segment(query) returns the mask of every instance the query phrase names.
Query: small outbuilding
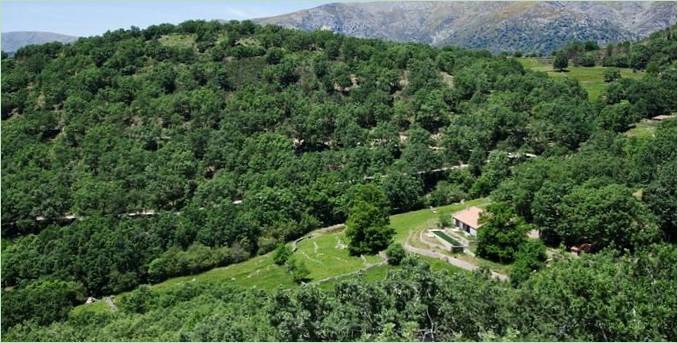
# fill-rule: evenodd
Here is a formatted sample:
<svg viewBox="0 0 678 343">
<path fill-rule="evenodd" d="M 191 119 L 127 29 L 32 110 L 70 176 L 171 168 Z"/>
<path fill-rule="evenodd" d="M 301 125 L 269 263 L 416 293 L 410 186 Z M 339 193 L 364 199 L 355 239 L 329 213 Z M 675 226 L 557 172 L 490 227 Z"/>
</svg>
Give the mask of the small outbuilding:
<svg viewBox="0 0 678 343">
<path fill-rule="evenodd" d="M 674 115 L 658 115 L 656 116 L 651 118 L 652 120 L 657 121 L 662 121 L 677 117 Z"/>
<path fill-rule="evenodd" d="M 457 212 L 453 215 L 453 222 L 456 227 L 464 231 L 473 236 L 476 236 L 479 228 L 483 225 L 479 223 L 480 216 L 483 211 L 482 209 L 474 206 L 471 206 L 461 211 Z"/>
</svg>

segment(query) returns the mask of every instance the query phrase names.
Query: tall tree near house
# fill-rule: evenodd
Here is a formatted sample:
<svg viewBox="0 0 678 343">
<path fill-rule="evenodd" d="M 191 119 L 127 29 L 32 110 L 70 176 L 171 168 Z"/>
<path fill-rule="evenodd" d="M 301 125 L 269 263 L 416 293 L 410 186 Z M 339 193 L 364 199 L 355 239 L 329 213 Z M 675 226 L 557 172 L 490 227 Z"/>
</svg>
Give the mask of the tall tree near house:
<svg viewBox="0 0 678 343">
<path fill-rule="evenodd" d="M 502 203 L 497 203 L 488 207 L 481 217 L 481 222 L 485 222 L 478 233 L 478 245 L 476 253 L 480 256 L 497 262 L 504 263 L 513 261 L 520 247 L 526 241 L 526 234 L 530 229 L 530 225 L 526 224 L 522 218 L 518 216 L 515 212 L 508 204 Z"/>
<path fill-rule="evenodd" d="M 353 255 L 374 254 L 386 248 L 390 243 L 395 233 L 393 229 L 389 227 L 389 219 L 382 210 L 371 204 L 364 201 L 360 201 L 351 208 L 346 225 L 347 226 L 346 235 L 349 240 L 349 252 Z"/>
</svg>

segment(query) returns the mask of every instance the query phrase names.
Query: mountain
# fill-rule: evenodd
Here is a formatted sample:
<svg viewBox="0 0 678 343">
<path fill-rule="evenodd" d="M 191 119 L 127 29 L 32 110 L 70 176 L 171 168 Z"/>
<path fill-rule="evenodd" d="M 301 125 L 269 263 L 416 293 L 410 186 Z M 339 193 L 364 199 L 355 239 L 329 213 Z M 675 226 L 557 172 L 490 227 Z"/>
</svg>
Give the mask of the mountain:
<svg viewBox="0 0 678 343">
<path fill-rule="evenodd" d="M 601 44 L 642 38 L 654 31 L 676 24 L 676 2 L 670 2 L 448 2 L 414 2 L 333 3 L 274 17 L 258 18 L 253 21 L 263 24 L 273 24 L 306 30 L 325 29 L 357 37 L 379 38 L 397 41 L 427 43 L 436 46 L 455 45 L 472 48 L 481 48 L 493 51 L 517 51 L 546 53 L 559 48 L 573 40 L 592 40 Z"/>
<path fill-rule="evenodd" d="M 12 32 L 3 32 L 1 35 L 1 47 L 3 51 L 10 53 L 15 52 L 22 47 L 35 44 L 42 44 L 52 42 L 57 42 L 68 43 L 76 41 L 79 37 L 50 32 L 30 31 L 14 31 Z"/>
</svg>

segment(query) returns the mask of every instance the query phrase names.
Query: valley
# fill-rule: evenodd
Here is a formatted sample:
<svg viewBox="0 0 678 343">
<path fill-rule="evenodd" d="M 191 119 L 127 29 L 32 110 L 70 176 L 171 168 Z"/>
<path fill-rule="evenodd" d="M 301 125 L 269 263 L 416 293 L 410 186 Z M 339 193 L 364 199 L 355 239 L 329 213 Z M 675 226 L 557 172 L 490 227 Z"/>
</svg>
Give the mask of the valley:
<svg viewBox="0 0 678 343">
<path fill-rule="evenodd" d="M 498 46 L 486 42 L 487 51 L 453 46 L 394 41 L 353 37 L 325 30 L 305 31 L 253 21 L 189 21 L 117 30 L 71 42 L 30 45 L 2 57 L 2 341 L 676 341 L 676 26 L 661 14 L 672 4 L 507 4 L 487 3 L 509 21 L 548 13 L 545 36 L 528 30 L 518 47 L 553 52 L 553 59 L 494 53 Z M 587 39 L 623 41 L 601 47 L 592 41 L 542 45 L 567 30 L 558 23 L 581 11 L 609 13 L 639 19 L 634 25 L 609 21 L 586 25 Z M 387 9 L 393 15 L 421 7 L 454 6 L 475 11 L 479 4 L 404 3 Z M 352 11 L 348 5 L 327 5 L 326 9 Z M 385 3 L 364 4 L 379 13 Z"/>
</svg>

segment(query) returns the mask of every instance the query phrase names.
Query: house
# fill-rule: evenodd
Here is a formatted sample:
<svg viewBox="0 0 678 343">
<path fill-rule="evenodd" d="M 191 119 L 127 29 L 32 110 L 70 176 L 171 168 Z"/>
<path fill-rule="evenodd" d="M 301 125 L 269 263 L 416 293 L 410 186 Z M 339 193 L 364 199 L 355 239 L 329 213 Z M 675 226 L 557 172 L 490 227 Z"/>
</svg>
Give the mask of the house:
<svg viewBox="0 0 678 343">
<path fill-rule="evenodd" d="M 472 206 L 461 211 L 457 212 L 453 215 L 453 222 L 456 227 L 468 233 L 473 236 L 477 236 L 477 232 L 481 225 L 479 222 L 480 214 L 484 211 L 480 208 Z"/>
</svg>

